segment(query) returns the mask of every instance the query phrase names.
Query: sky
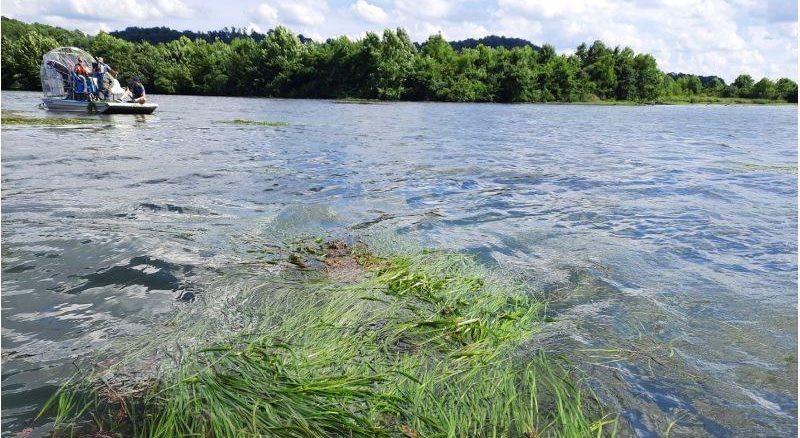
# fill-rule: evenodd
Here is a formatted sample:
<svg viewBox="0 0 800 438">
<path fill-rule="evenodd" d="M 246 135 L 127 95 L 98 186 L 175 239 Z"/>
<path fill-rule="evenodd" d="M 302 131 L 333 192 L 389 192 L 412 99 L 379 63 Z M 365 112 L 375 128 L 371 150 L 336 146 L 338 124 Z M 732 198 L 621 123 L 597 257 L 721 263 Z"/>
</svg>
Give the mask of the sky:
<svg viewBox="0 0 800 438">
<path fill-rule="evenodd" d="M 0 0 L 0 13 L 4 16 L 80 30 L 89 33 L 122 29 L 128 26 L 166 26 L 180 30 L 208 31 L 234 26 L 265 32 L 279 24 L 317 40 L 342 35 L 359 38 L 369 31 L 379 32 L 386 28 L 403 27 L 415 41 L 423 41 L 431 34 L 440 33 L 450 41 L 493 34 L 527 39 L 537 44 L 551 43 L 559 53 L 571 53 L 578 44 L 599 39 L 611 46 L 628 46 L 636 51 L 653 54 L 662 70 L 706 75 L 717 74 L 730 83 L 739 73 L 747 73 L 756 78 L 798 77 L 798 0 L 425 0 L 111 0 Z"/>
</svg>

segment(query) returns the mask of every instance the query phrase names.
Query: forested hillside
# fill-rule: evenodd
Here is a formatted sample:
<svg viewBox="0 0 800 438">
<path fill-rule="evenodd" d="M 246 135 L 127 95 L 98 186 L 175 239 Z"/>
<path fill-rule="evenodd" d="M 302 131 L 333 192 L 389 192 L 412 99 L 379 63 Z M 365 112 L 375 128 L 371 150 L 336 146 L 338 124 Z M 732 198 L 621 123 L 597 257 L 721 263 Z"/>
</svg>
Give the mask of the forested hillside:
<svg viewBox="0 0 800 438">
<path fill-rule="evenodd" d="M 756 81 L 748 75 L 741 75 L 731 85 L 716 77 L 662 73 L 651 55 L 633 52 L 630 48 L 608 47 L 599 41 L 579 45 L 573 55 L 558 55 L 552 45 L 536 47 L 523 40 L 493 36 L 486 39 L 462 42 L 458 51 L 439 35 L 430 36 L 423 44 L 414 44 L 403 29 L 385 30 L 382 35 L 371 33 L 359 40 L 340 37 L 321 42 L 302 39 L 286 28 L 279 27 L 261 35 L 234 29 L 205 33 L 193 33 L 194 40 L 183 34 L 171 40 L 171 29 L 160 28 L 166 42 L 131 42 L 103 32 L 95 36 L 39 24 L 28 24 L 4 17 L 2 23 L 2 88 L 8 89 L 40 90 L 39 70 L 42 54 L 58 46 L 77 46 L 105 59 L 119 73 L 123 82 L 138 75 L 148 90 L 154 93 L 312 98 L 347 98 L 495 102 L 571 102 L 609 100 L 650 102 L 693 99 L 697 97 L 733 97 L 797 101 L 797 83 L 785 77 L 774 82 L 766 77 Z M 518 45 L 509 50 L 502 43 Z M 484 44 L 498 43 L 497 49 Z"/>
</svg>

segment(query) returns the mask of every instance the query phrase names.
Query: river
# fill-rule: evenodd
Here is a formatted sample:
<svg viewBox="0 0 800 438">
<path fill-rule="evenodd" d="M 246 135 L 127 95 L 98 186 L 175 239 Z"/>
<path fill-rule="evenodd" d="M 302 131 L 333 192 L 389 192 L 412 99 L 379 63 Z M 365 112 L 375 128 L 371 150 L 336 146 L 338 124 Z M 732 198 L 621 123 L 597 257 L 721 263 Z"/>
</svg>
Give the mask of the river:
<svg viewBox="0 0 800 438">
<path fill-rule="evenodd" d="M 551 342 L 587 374 L 599 397 L 621 418 L 623 435 L 660 436 L 672 425 L 673 434 L 701 436 L 797 435 L 797 106 L 623 106 L 412 103 L 360 104 L 327 101 L 175 96 L 151 96 L 161 107 L 151 116 L 95 116 L 93 125 L 64 127 L 4 126 L 2 132 L 2 420 L 4 434 L 20 430 L 73 369 L 73 361 L 90 358 L 94 350 L 198 302 L 186 299 L 187 291 L 198 294 L 214 272 L 248 258 L 248 238 L 268 226 L 299 234 L 334 236 L 377 229 L 429 246 L 473 253 L 481 262 L 527 275 L 538 291 L 553 297 Z M 38 93 L 3 91 L 2 108 L 44 117 L 54 116 L 36 108 Z M 281 121 L 287 126 L 270 127 L 218 123 L 230 119 Z"/>
</svg>

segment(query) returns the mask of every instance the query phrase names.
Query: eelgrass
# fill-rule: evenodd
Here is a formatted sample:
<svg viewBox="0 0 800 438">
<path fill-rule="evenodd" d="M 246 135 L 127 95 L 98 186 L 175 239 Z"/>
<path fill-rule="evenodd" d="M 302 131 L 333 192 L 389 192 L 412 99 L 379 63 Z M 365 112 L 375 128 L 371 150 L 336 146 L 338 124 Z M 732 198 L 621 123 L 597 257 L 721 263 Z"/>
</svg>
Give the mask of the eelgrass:
<svg viewBox="0 0 800 438">
<path fill-rule="evenodd" d="M 32 125 L 55 126 L 69 125 L 88 124 L 94 123 L 96 121 L 84 119 L 62 118 L 48 117 L 44 118 L 38 117 L 28 117 L 15 114 L 11 115 L 3 114 L 0 120 L 1 125 Z"/>
<path fill-rule="evenodd" d="M 219 122 L 221 123 L 243 125 L 252 125 L 270 127 L 287 126 L 288 124 L 287 122 L 275 121 L 261 121 L 241 119 L 235 119 L 231 120 L 224 120 Z"/>
<path fill-rule="evenodd" d="M 234 333 L 213 336 L 204 329 L 192 331 L 190 323 L 204 328 L 200 312 L 174 321 L 161 331 L 149 334 L 142 343 L 128 343 L 141 353 L 106 370 L 77 375 L 59 390 L 42 411 L 54 412 L 56 434 L 111 433 L 148 437 L 197 436 L 270 436 L 293 437 L 322 436 L 595 436 L 614 433 L 615 421 L 603 418 L 595 400 L 565 366 L 547 357 L 531 340 L 542 323 L 542 305 L 516 283 L 495 278 L 469 258 L 459 254 L 421 253 L 408 256 L 377 256 L 362 249 L 346 255 L 362 273 L 357 280 L 340 281 L 316 272 L 304 273 L 300 282 L 276 276 L 273 281 L 242 291 L 238 297 L 223 292 L 218 301 L 206 303 L 205 317 L 215 319 L 218 310 L 241 318 L 220 322 L 221 326 L 239 326 Z M 189 339 L 217 339 L 178 358 L 174 366 L 163 360 L 148 379 L 129 372 L 144 353 L 166 353 L 178 335 L 186 346 Z"/>
</svg>

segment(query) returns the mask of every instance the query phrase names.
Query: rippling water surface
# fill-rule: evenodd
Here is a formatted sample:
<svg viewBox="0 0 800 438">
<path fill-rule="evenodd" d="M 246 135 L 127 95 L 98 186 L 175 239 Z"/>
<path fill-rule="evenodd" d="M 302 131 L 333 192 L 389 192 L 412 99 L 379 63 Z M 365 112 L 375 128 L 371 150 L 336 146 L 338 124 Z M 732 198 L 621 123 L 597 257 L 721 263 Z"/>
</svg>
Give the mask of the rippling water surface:
<svg viewBox="0 0 800 438">
<path fill-rule="evenodd" d="M 554 297 L 551 341 L 585 370 L 600 397 L 623 418 L 623 435 L 660 436 L 674 420 L 673 433 L 700 436 L 797 435 L 797 106 L 655 106 L 633 107 L 417 103 L 345 104 L 328 101 L 156 96 L 160 109 L 154 116 L 97 116 L 94 126 L 2 128 L 2 425 L 5 432 L 20 430 L 73 367 L 73 361 L 126 334 L 146 332 L 148 326 L 191 300 L 215 271 L 247 258 L 247 238 L 265 227 L 291 223 L 295 229 L 334 235 L 379 227 L 434 247 L 468 251 L 485 261 L 531 275 L 538 289 Z M 2 109 L 53 117 L 35 108 L 38 94 L 3 92 Z M 289 122 L 283 127 L 240 126 L 216 123 L 234 118 Z"/>
</svg>

